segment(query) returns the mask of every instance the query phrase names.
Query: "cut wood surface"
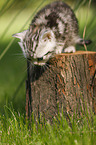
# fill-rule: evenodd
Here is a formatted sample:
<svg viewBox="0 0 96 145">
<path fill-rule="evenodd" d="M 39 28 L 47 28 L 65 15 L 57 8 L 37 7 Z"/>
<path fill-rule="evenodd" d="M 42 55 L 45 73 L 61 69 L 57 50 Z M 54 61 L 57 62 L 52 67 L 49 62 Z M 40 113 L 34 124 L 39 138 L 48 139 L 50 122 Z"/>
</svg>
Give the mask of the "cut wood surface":
<svg viewBox="0 0 96 145">
<path fill-rule="evenodd" d="M 80 117 L 80 116 L 85 114 L 88 112 L 90 115 L 91 109 L 95 114 L 96 112 L 96 52 L 86 51 L 78 51 L 74 53 L 64 53 L 56 56 L 49 60 L 48 64 L 45 64 L 47 65 L 42 67 L 38 66 L 32 66 L 32 64 L 28 62 L 28 79 L 26 82 L 26 113 L 27 117 L 31 117 L 30 116 L 33 111 L 35 118 L 39 118 L 40 114 L 45 117 L 45 119 L 53 121 L 52 120 L 52 118 L 57 116 L 56 115 L 58 114 L 58 109 L 60 113 L 61 112 L 63 107 L 63 110 L 64 114 L 67 118 L 70 114 L 72 117 L 74 112 L 75 113 Z"/>
</svg>

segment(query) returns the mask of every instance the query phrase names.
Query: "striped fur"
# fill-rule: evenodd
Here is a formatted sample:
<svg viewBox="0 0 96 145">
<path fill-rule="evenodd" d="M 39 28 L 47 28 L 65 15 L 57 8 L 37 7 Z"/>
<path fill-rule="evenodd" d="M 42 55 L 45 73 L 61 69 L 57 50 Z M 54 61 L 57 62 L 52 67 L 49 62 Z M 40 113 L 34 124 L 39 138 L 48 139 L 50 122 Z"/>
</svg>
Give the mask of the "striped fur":
<svg viewBox="0 0 96 145">
<path fill-rule="evenodd" d="M 32 21 L 29 28 L 26 32 L 21 39 L 21 42 L 19 42 L 25 57 L 29 59 L 33 64 L 42 65 L 44 65 L 49 59 L 49 58 L 54 56 L 54 54 L 56 54 L 64 52 L 75 52 L 75 45 L 76 43 L 80 43 L 82 39 L 78 36 L 78 22 L 73 11 L 72 10 L 68 5 L 62 2 L 55 2 L 53 3 L 48 5 L 38 12 Z M 20 36 L 17 37 L 20 38 Z M 85 42 L 83 41 L 82 41 L 83 43 Z"/>
</svg>

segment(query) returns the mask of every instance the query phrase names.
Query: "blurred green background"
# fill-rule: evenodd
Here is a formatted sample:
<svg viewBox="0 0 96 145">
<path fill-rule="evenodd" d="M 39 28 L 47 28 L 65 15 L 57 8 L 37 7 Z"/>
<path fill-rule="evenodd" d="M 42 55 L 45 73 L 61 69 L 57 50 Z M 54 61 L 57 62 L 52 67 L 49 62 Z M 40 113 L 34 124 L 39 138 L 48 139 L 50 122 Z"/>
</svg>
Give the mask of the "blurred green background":
<svg viewBox="0 0 96 145">
<path fill-rule="evenodd" d="M 26 93 L 25 86 L 25 82 L 27 74 L 27 69 L 26 60 L 23 56 L 22 52 L 18 44 L 18 39 L 16 39 L 12 38 L 12 34 L 28 29 L 30 23 L 36 12 L 46 5 L 46 4 L 51 2 L 55 0 L 0 0 L 0 114 L 4 113 L 4 105 L 11 106 L 15 111 L 19 111 L 21 113 L 25 113 Z M 90 8 L 89 5 L 89 0 L 66 0 L 63 2 L 65 2 L 71 6 L 75 13 L 79 22 L 79 26 L 80 28 L 79 33 L 82 38 L 83 34 L 84 26 L 87 25 L 85 39 L 90 39 L 94 42 L 89 46 L 87 48 L 92 51 L 96 51 L 96 1 L 94 0 L 91 3 Z M 77 50 L 80 49 L 84 50 L 84 47 L 81 47 L 77 46 Z"/>
</svg>

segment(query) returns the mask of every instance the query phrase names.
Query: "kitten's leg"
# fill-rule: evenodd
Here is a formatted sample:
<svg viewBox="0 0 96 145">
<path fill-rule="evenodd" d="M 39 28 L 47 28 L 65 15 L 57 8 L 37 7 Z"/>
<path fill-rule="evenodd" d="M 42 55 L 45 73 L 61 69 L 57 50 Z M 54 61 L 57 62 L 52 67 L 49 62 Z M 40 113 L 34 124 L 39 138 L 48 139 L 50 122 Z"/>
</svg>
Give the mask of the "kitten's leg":
<svg viewBox="0 0 96 145">
<path fill-rule="evenodd" d="M 64 53 L 72 53 L 76 51 L 74 46 L 70 46 L 64 49 Z"/>
</svg>

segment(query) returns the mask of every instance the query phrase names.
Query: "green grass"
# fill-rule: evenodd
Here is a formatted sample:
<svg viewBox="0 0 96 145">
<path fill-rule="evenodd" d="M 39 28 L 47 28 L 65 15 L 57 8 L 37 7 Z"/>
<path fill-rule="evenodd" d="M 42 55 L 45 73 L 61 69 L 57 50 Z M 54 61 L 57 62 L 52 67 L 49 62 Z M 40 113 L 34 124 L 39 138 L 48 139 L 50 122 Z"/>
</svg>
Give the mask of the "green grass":
<svg viewBox="0 0 96 145">
<path fill-rule="evenodd" d="M 32 122 L 29 128 L 29 124 L 28 120 L 26 120 L 24 115 L 20 115 L 19 113 L 12 112 L 9 108 L 5 107 L 5 115 L 1 117 L 0 115 L 0 142 L 2 145 L 4 144 L 13 145 L 29 145 L 29 144 L 33 145 L 37 144 L 35 145 L 95 145 L 96 143 L 96 116 L 93 116 L 93 122 L 91 119 L 84 117 L 79 119 L 79 120 L 75 118 L 71 119 L 71 128 L 63 115 L 61 117 L 58 117 L 58 122 L 54 117 L 54 120 L 52 126 L 49 122 L 43 123 L 42 121 L 41 125 L 39 122 L 36 126 L 34 118 L 32 116 Z"/>
</svg>

